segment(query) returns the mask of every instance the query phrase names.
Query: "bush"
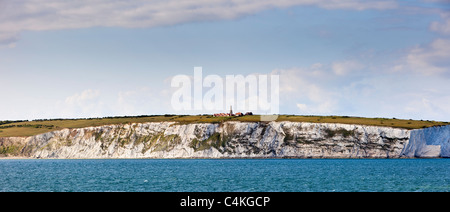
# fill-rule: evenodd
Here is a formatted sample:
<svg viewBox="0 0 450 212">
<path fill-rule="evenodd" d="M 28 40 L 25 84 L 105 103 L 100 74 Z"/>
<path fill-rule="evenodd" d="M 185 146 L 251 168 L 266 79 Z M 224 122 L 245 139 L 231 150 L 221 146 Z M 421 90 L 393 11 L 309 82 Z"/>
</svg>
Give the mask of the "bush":
<svg viewBox="0 0 450 212">
<path fill-rule="evenodd" d="M 327 128 L 326 130 L 325 128 L 325 133 L 326 133 L 325 137 L 330 138 L 336 136 L 338 134 L 339 134 L 346 138 L 354 134 L 354 130 L 348 130 L 341 128 L 336 130 L 332 130 Z"/>
</svg>

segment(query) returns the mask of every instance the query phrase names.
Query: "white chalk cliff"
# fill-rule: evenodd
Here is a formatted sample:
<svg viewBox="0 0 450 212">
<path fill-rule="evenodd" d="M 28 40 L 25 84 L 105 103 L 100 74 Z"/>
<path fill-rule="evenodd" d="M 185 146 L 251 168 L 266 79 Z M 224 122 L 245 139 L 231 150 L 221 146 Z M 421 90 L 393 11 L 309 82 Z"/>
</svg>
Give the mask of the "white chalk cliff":
<svg viewBox="0 0 450 212">
<path fill-rule="evenodd" d="M 383 127 L 327 123 L 281 122 L 239 122 L 229 121 L 218 124 L 208 123 L 181 124 L 174 122 L 159 122 L 91 127 L 75 129 L 65 129 L 28 137 L 14 137 L 0 138 L 0 157 L 16 156 L 34 158 L 264 158 L 268 157 L 279 158 L 289 157 L 302 158 L 389 158 L 412 157 L 450 157 L 450 125 L 413 130 Z"/>
</svg>

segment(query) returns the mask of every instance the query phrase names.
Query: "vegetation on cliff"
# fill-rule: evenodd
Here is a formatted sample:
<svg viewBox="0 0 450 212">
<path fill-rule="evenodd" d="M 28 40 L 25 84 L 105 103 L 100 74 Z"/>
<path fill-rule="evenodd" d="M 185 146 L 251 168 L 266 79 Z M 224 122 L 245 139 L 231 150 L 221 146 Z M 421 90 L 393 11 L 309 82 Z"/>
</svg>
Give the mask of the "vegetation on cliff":
<svg viewBox="0 0 450 212">
<path fill-rule="evenodd" d="M 149 116 L 132 116 L 112 117 L 77 119 L 44 119 L 29 121 L 24 120 L 18 121 L 0 121 L 0 137 L 17 137 L 30 136 L 61 129 L 68 128 L 70 129 L 97 126 L 134 123 L 157 122 L 177 122 L 181 124 L 198 123 L 219 123 L 227 121 L 256 122 L 260 121 L 260 115 L 253 115 L 237 117 L 214 117 L 211 115 L 153 115 Z M 319 123 L 331 123 L 354 124 L 374 126 L 380 126 L 409 129 L 416 129 L 450 124 L 449 122 L 441 122 L 425 120 L 410 120 L 391 118 L 369 118 L 342 116 L 310 116 L 288 115 L 280 115 L 276 121 L 306 122 Z M 194 144 L 194 146 L 200 146 L 197 148 L 202 148 L 203 144 Z M 345 135 L 347 132 L 339 132 Z"/>
</svg>

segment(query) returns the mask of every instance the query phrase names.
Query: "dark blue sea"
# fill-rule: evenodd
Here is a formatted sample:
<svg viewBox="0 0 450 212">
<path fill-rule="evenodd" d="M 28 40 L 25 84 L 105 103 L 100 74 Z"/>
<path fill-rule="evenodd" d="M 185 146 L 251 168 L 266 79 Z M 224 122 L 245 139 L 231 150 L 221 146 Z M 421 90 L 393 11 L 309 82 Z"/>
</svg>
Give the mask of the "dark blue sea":
<svg viewBox="0 0 450 212">
<path fill-rule="evenodd" d="M 219 191 L 232 192 L 236 191 L 243 192 L 271 191 L 296 192 L 390 191 L 450 191 L 450 159 L 224 159 L 124 159 L 66 160 L 2 159 L 0 163 L 0 191 L 53 191 L 57 192 L 94 191 L 184 191 L 188 192 L 201 191 L 212 192 Z"/>
</svg>

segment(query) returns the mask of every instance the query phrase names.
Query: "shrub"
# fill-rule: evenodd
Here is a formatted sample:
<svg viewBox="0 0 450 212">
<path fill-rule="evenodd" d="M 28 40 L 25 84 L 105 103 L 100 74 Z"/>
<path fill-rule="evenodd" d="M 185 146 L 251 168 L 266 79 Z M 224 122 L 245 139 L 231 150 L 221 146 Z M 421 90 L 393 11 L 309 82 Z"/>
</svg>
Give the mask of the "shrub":
<svg viewBox="0 0 450 212">
<path fill-rule="evenodd" d="M 336 136 L 338 134 L 339 134 L 346 138 L 354 134 L 354 130 L 348 130 L 341 128 L 336 130 L 332 130 L 327 128 L 326 130 L 325 128 L 325 133 L 326 133 L 325 137 L 330 138 Z"/>
</svg>

